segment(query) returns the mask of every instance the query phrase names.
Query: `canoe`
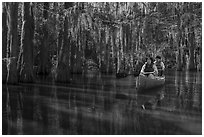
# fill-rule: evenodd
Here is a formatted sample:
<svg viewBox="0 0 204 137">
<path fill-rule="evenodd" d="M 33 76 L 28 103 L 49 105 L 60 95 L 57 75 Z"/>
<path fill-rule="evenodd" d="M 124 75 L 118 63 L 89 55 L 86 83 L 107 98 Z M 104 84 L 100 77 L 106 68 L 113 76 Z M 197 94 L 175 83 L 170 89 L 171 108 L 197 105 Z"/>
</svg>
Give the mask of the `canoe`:
<svg viewBox="0 0 204 137">
<path fill-rule="evenodd" d="M 158 76 L 153 79 L 152 79 L 140 74 L 136 82 L 136 87 L 140 89 L 149 89 L 158 87 L 162 86 L 165 82 L 165 77 L 163 76 L 164 77 L 160 77 Z"/>
</svg>

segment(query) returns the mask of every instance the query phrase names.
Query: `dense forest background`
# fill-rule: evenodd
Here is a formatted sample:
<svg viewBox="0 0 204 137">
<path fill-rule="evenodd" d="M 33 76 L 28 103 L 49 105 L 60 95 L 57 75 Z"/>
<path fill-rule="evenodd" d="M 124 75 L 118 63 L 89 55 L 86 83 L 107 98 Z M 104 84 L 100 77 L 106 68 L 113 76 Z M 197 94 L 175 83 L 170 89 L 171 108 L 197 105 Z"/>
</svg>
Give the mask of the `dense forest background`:
<svg viewBox="0 0 204 137">
<path fill-rule="evenodd" d="M 58 82 L 69 82 L 72 73 L 82 74 L 86 72 L 87 64 L 90 60 L 96 64 L 100 73 L 117 73 L 125 71 L 129 71 L 134 72 L 138 61 L 143 61 L 147 55 L 155 56 L 161 55 L 167 69 L 174 69 L 180 71 L 185 70 L 194 71 L 201 70 L 202 64 L 202 35 L 201 31 L 202 25 L 202 2 L 171 2 L 149 2 L 151 3 L 143 2 L 75 2 L 67 2 L 63 3 L 57 2 L 38 2 L 27 2 L 23 3 L 17 2 L 7 2 L 2 4 L 2 66 L 3 82 L 11 83 L 26 82 L 34 82 L 37 77 L 49 77 Z"/>
</svg>

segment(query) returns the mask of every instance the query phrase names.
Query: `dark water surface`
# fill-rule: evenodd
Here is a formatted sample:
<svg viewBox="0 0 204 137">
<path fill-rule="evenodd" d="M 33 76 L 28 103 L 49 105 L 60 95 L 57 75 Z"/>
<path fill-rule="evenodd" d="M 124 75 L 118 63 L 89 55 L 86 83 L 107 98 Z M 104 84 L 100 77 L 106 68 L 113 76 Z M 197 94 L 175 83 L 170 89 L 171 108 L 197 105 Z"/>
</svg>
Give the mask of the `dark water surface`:
<svg viewBox="0 0 204 137">
<path fill-rule="evenodd" d="M 112 134 L 169 134 L 202 134 L 202 79 L 201 72 L 197 73 L 187 72 L 172 72 L 166 75 L 166 83 L 163 87 L 146 91 L 138 91 L 135 87 L 135 78 L 131 76 L 123 79 L 115 79 L 114 76 L 96 76 L 92 75 L 83 78 L 76 75 L 70 84 L 59 84 L 57 85 L 53 83 L 35 84 L 3 85 L 2 88 L 2 106 L 2 122 L 3 134 L 73 134 Z"/>
</svg>

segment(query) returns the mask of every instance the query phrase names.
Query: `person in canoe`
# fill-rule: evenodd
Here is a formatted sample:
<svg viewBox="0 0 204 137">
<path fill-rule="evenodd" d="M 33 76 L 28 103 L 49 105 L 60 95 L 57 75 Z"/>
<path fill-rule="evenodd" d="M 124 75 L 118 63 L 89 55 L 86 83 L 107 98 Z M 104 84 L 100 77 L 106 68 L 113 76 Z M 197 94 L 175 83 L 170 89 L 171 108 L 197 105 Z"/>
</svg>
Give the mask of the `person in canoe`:
<svg viewBox="0 0 204 137">
<path fill-rule="evenodd" d="M 143 65 L 144 65 L 144 60 L 141 56 L 139 57 L 138 57 L 134 65 L 134 75 L 135 77 L 139 76 L 140 73 Z"/>
<path fill-rule="evenodd" d="M 153 63 L 156 65 L 158 72 L 158 76 L 163 76 L 164 74 L 165 65 L 164 64 L 161 59 L 161 56 L 156 56 L 156 61 Z"/>
<path fill-rule="evenodd" d="M 158 73 L 157 67 L 155 65 L 152 57 L 147 57 L 146 60 L 145 64 L 143 65 L 141 70 L 140 74 L 142 74 L 148 77 L 153 79 Z"/>
</svg>

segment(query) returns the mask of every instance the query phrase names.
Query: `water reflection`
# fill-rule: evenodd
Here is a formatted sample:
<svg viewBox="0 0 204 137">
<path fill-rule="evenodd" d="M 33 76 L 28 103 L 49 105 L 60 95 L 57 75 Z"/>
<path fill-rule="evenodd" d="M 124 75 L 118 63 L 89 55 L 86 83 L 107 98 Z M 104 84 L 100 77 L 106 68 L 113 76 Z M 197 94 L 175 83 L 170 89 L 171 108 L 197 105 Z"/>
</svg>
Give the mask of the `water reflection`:
<svg viewBox="0 0 204 137">
<path fill-rule="evenodd" d="M 176 73 L 167 74 L 166 79 L 167 83 L 162 87 L 152 90 L 138 92 L 135 87 L 135 79 L 132 75 L 122 79 L 116 79 L 112 76 L 106 75 L 94 75 L 81 77 L 77 75 L 73 77 L 72 83 L 61 85 L 53 83 L 48 85 L 44 84 L 26 84 L 17 86 L 11 85 L 3 85 L 2 89 L 3 93 L 3 105 L 2 110 L 3 134 L 73 134 L 109 134 L 179 134 L 201 134 L 202 116 L 202 101 L 201 76 L 199 73 L 175 72 Z"/>
</svg>

